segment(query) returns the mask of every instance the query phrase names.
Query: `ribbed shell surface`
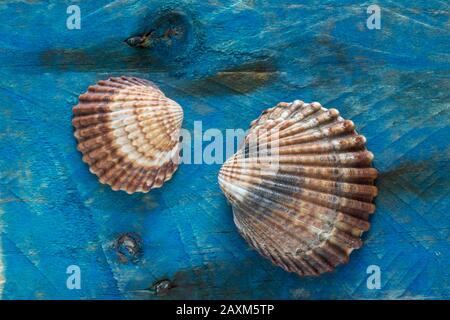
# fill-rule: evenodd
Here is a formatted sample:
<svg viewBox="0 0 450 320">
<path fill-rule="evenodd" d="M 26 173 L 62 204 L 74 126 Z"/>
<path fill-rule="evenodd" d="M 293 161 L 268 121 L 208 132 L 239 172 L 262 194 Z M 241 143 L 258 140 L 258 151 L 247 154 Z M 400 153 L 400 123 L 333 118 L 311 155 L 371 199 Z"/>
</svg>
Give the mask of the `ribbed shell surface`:
<svg viewBox="0 0 450 320">
<path fill-rule="evenodd" d="M 347 263 L 351 251 L 362 246 L 361 235 L 371 227 L 368 220 L 375 207 L 372 201 L 377 192 L 374 182 L 378 172 L 370 166 L 374 155 L 365 149 L 366 138 L 356 133 L 353 122 L 342 118 L 336 109 L 326 109 L 316 102 L 308 104 L 298 100 L 291 103 L 279 103 L 276 107 L 265 110 L 260 117 L 252 122 L 242 148 L 222 165 L 219 175 L 219 185 L 233 207 L 234 220 L 242 236 L 261 254 L 285 270 L 302 275 L 316 275 L 334 270 L 337 265 Z"/>
<path fill-rule="evenodd" d="M 83 161 L 89 165 L 90 171 L 98 176 L 101 183 L 108 184 L 115 190 L 122 190 L 128 193 L 141 192 L 147 192 L 151 189 L 160 187 L 164 182 L 170 179 L 178 166 L 180 146 L 179 138 L 183 116 L 183 110 L 176 102 L 166 97 L 162 91 L 152 82 L 140 78 L 122 76 L 100 81 L 95 85 L 89 87 L 87 92 L 79 96 L 79 104 L 73 107 L 73 125 L 76 129 L 74 134 L 78 142 L 78 149 L 83 155 Z"/>
</svg>

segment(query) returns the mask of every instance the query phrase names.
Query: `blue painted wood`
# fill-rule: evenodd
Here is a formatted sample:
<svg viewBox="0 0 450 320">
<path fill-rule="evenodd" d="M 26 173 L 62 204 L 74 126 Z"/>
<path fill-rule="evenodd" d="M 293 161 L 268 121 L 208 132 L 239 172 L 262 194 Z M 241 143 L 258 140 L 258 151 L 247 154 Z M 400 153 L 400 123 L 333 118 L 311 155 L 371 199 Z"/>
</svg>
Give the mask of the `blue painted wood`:
<svg viewBox="0 0 450 320">
<path fill-rule="evenodd" d="M 49 2 L 3 1 L 0 5 L 0 19 L 5 22 L 0 28 L 0 245 L 4 299 L 94 298 L 102 299 L 249 298 L 314 299 L 420 298 L 441 299 L 450 297 L 449 266 L 450 241 L 449 196 L 449 66 L 448 5 L 442 1 L 377 1 L 382 10 L 382 30 L 367 30 L 366 23 L 368 2 L 306 1 L 136 1 Z M 346 118 L 352 119 L 368 140 L 368 148 L 375 153 L 375 166 L 379 169 L 377 210 L 371 221 L 373 228 L 364 236 L 365 246 L 353 253 L 349 264 L 319 278 L 299 278 L 272 265 L 249 247 L 236 231 L 230 209 L 220 191 L 216 177 L 220 165 L 182 165 L 170 182 L 148 194 L 126 195 L 99 184 L 77 152 L 71 124 L 71 108 L 88 85 L 105 78 L 124 74 L 154 80 L 167 95 L 180 103 L 185 111 L 184 127 L 192 131 L 194 121 L 203 121 L 203 129 L 245 128 L 262 110 L 279 102 L 297 99 L 321 101 L 325 106 L 337 107 Z M 167 21 L 187 27 L 187 35 L 170 46 L 141 50 L 128 47 L 122 40 L 155 28 L 163 28 Z M 127 263 L 120 262 L 115 243 L 120 236 L 128 233 L 138 238 L 141 252 Z M 81 30 L 67 30 L 66 7 L 77 2 L 81 9 Z M 73 264 L 80 266 L 82 273 L 82 290 L 68 290 L 66 268 Z M 380 266 L 382 273 L 382 289 L 368 290 L 366 268 L 373 264 Z M 154 285 L 167 278 L 174 288 L 155 292 Z"/>
</svg>

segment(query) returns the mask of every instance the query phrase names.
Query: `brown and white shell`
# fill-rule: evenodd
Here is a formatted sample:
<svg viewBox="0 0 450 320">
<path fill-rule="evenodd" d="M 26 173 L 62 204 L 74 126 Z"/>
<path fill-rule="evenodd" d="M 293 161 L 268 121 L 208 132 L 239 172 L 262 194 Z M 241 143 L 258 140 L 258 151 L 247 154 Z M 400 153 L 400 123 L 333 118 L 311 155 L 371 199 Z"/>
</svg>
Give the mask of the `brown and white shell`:
<svg viewBox="0 0 450 320">
<path fill-rule="evenodd" d="M 372 202 L 377 193 L 377 188 L 373 185 L 378 173 L 371 165 L 373 154 L 365 149 L 366 138 L 356 133 L 353 122 L 342 118 L 336 109 L 326 109 L 316 102 L 308 103 L 297 100 L 292 103 L 279 103 L 276 107 L 265 110 L 259 118 L 253 121 L 242 147 L 222 167 L 219 174 L 219 183 L 233 209 L 234 221 L 243 237 L 261 254 L 283 269 L 302 275 L 316 275 L 334 270 L 337 265 L 347 263 L 351 251 L 362 246 L 361 235 L 371 227 L 368 220 L 376 208 Z"/>
<path fill-rule="evenodd" d="M 87 92 L 79 96 L 79 103 L 73 107 L 73 125 L 76 129 L 74 134 L 78 141 L 78 150 L 82 152 L 84 161 L 89 165 L 90 171 L 98 176 L 101 183 L 110 185 L 114 190 L 123 190 L 130 194 L 136 192 L 147 192 L 151 189 L 160 187 L 166 181 L 170 179 L 178 166 L 180 146 L 179 138 L 183 116 L 183 110 L 176 102 L 166 97 L 162 91 L 152 82 L 134 77 L 121 76 L 100 81 L 95 85 L 89 87 Z"/>
</svg>

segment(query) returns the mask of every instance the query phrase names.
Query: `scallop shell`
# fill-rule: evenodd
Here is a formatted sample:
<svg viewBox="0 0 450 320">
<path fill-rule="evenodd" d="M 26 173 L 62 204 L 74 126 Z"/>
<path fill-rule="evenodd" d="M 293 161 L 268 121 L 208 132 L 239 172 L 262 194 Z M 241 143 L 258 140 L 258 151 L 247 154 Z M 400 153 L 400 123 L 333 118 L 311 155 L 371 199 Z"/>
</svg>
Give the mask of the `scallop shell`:
<svg viewBox="0 0 450 320">
<path fill-rule="evenodd" d="M 183 116 L 183 110 L 176 102 L 166 97 L 160 89 L 152 82 L 138 78 L 121 76 L 100 81 L 95 85 L 89 87 L 87 92 L 79 96 L 79 103 L 73 107 L 74 118 L 72 122 L 75 129 L 74 134 L 78 141 L 78 150 L 82 152 L 84 161 L 89 165 L 90 171 L 98 176 L 101 183 L 110 185 L 114 190 L 123 190 L 130 194 L 136 192 L 147 192 L 151 189 L 160 187 L 164 182 L 170 179 L 178 166 L 180 145 L 179 138 Z"/>
<path fill-rule="evenodd" d="M 235 224 L 246 241 L 261 254 L 283 269 L 302 275 L 316 275 L 334 270 L 338 264 L 347 263 L 351 251 L 362 246 L 361 235 L 370 228 L 368 217 L 376 209 L 372 201 L 378 190 L 373 184 L 378 172 L 370 166 L 374 155 L 365 148 L 366 139 L 356 133 L 353 122 L 342 118 L 337 110 L 323 108 L 318 102 L 306 103 L 298 100 L 291 103 L 279 103 L 276 107 L 265 110 L 260 117 L 252 122 L 242 147 L 222 167 L 219 174 L 219 185 L 232 206 Z"/>
</svg>

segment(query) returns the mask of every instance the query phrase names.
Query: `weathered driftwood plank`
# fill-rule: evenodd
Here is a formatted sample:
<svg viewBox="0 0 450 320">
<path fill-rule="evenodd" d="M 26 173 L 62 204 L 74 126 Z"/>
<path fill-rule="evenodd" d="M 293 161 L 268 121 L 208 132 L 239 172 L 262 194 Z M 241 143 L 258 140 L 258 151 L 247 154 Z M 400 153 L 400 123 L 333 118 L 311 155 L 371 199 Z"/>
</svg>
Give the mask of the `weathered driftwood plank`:
<svg viewBox="0 0 450 320">
<path fill-rule="evenodd" d="M 381 1 L 382 25 L 380 30 L 366 29 L 367 8 L 371 3 L 325 1 L 318 5 L 315 1 L 219 1 L 100 1 L 81 3 L 81 30 L 70 30 L 66 28 L 67 6 L 73 3 L 4 1 L 0 6 L 0 19 L 5 22 L 0 29 L 0 294 L 2 298 L 280 298 L 293 299 L 336 298 L 449 298 L 449 229 L 448 208 L 449 178 L 449 122 L 448 37 L 447 26 L 449 7 L 442 1 L 417 1 L 413 2 Z M 350 264 L 319 278 L 300 278 L 273 266 L 249 248 L 236 231 L 229 208 L 217 185 L 216 176 L 219 165 L 182 165 L 170 182 L 146 195 L 128 195 L 99 184 L 81 160 L 72 135 L 71 108 L 88 85 L 105 78 L 123 74 L 133 75 L 152 80 L 185 108 L 184 127 L 192 131 L 195 121 L 203 121 L 203 129 L 245 128 L 264 109 L 280 101 L 301 99 L 339 108 L 344 116 L 357 124 L 375 155 L 375 165 L 379 170 L 377 208 L 363 248 L 353 253 Z M 168 46 L 151 49 L 131 48 L 122 42 L 128 37 L 172 24 L 186 27 L 186 36 Z M 66 267 L 78 265 L 82 273 L 81 290 L 69 290 L 66 286 Z M 382 271 L 381 290 L 369 290 L 366 285 L 368 265 L 378 265 Z M 125 246 L 135 241 L 132 253 Z"/>
</svg>

